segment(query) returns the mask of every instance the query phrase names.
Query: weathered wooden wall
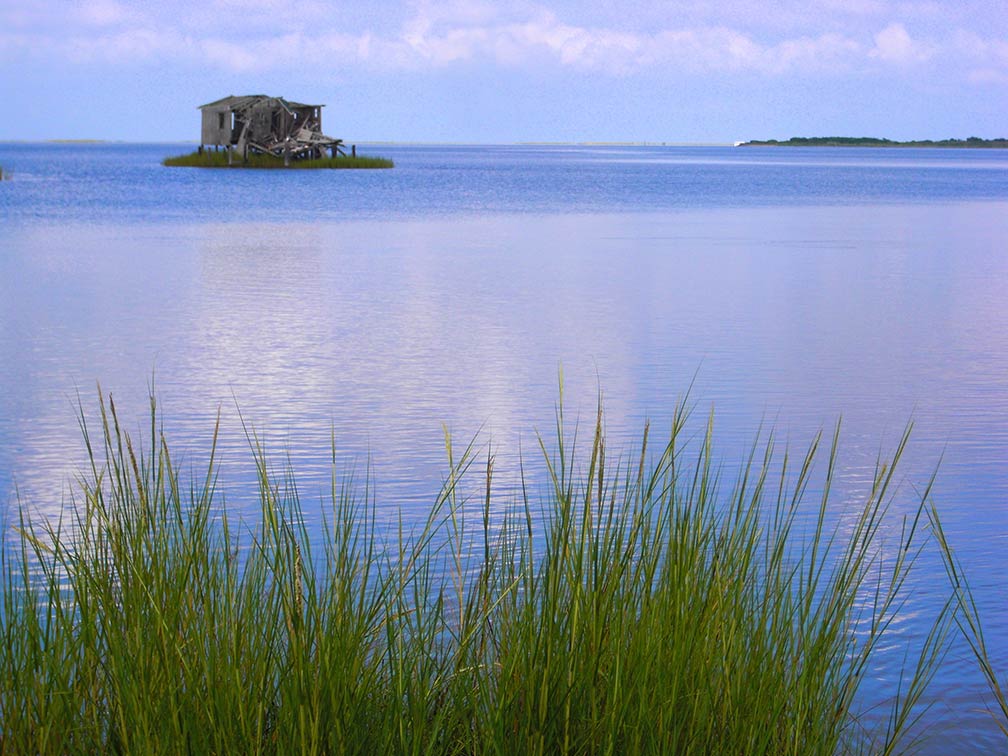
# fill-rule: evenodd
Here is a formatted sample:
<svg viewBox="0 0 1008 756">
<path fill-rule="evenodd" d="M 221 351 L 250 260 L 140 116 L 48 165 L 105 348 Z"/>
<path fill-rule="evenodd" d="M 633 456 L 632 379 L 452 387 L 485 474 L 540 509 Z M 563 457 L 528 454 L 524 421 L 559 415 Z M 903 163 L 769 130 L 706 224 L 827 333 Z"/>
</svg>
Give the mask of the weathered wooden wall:
<svg viewBox="0 0 1008 756">
<path fill-rule="evenodd" d="M 232 116 L 226 105 L 218 107 L 203 109 L 202 114 L 201 145 L 218 145 L 225 146 L 231 143 L 232 135 Z"/>
</svg>

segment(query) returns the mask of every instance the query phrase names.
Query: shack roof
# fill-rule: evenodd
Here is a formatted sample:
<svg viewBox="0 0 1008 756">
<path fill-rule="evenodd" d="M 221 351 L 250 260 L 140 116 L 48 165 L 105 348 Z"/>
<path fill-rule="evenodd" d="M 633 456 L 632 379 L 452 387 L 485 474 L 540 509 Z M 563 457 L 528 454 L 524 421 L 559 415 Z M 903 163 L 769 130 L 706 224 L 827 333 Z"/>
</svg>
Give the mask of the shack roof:
<svg viewBox="0 0 1008 756">
<path fill-rule="evenodd" d="M 273 100 L 286 109 L 313 108 L 320 108 L 325 106 L 321 104 L 307 104 L 286 100 L 281 97 L 272 97 L 265 95 L 258 94 L 239 96 L 231 95 L 197 107 L 201 110 L 210 107 L 217 108 L 224 107 L 230 110 L 238 110 L 256 102 Z"/>
</svg>

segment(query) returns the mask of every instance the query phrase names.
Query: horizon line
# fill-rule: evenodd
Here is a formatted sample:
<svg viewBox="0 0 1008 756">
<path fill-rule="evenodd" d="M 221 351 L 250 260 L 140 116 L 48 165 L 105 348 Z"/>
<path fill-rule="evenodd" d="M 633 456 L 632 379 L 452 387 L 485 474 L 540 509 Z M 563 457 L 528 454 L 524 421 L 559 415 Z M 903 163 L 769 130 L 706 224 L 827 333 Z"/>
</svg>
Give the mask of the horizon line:
<svg viewBox="0 0 1008 756">
<path fill-rule="evenodd" d="M 539 140 L 503 141 L 446 141 L 361 139 L 363 140 L 343 139 L 343 144 L 402 146 L 472 146 L 476 147 L 505 146 L 575 146 L 596 147 L 619 146 L 654 147 L 698 147 L 733 146 L 738 142 L 724 141 L 663 141 L 641 140 Z M 200 141 L 192 139 L 142 140 L 99 138 L 54 138 L 42 139 L 0 138 L 0 144 L 55 144 L 86 145 L 131 144 L 135 145 L 152 144 L 198 145 Z"/>
</svg>

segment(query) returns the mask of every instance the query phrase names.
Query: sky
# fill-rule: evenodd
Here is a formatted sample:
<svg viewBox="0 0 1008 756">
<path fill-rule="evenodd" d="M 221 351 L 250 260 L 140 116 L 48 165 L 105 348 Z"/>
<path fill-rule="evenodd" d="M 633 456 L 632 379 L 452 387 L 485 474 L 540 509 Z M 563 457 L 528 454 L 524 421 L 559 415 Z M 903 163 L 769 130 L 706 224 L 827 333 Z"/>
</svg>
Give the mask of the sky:
<svg viewBox="0 0 1008 756">
<path fill-rule="evenodd" d="M 0 0 L 0 141 L 87 138 L 142 142 L 199 140 L 199 105 L 230 94 L 268 94 L 323 105 L 324 132 L 350 142 L 383 141 L 481 143 L 546 142 L 716 143 L 796 136 L 875 136 L 896 139 L 1008 136 L 1008 0 L 640 0 L 596 2 L 563 1 L 492 3 L 479 0 L 331 2 L 327 0 L 169 0 L 157 3 L 129 0 Z"/>
</svg>

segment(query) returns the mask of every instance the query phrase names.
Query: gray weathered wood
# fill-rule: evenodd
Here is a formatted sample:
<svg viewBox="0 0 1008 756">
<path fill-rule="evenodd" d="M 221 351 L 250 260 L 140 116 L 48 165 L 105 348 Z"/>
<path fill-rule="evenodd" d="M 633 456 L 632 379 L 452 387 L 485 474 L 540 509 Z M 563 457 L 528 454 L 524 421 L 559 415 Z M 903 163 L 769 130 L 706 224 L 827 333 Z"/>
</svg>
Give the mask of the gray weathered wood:
<svg viewBox="0 0 1008 756">
<path fill-rule="evenodd" d="M 208 145 L 229 149 L 229 164 L 233 147 L 246 160 L 249 152 L 269 154 L 284 158 L 286 165 L 292 160 L 319 158 L 328 150 L 332 155 L 343 154 L 342 140 L 329 137 L 322 132 L 321 115 L 322 105 L 305 104 L 265 95 L 231 96 L 200 106 L 202 123 L 201 134 L 201 146 Z"/>
</svg>

